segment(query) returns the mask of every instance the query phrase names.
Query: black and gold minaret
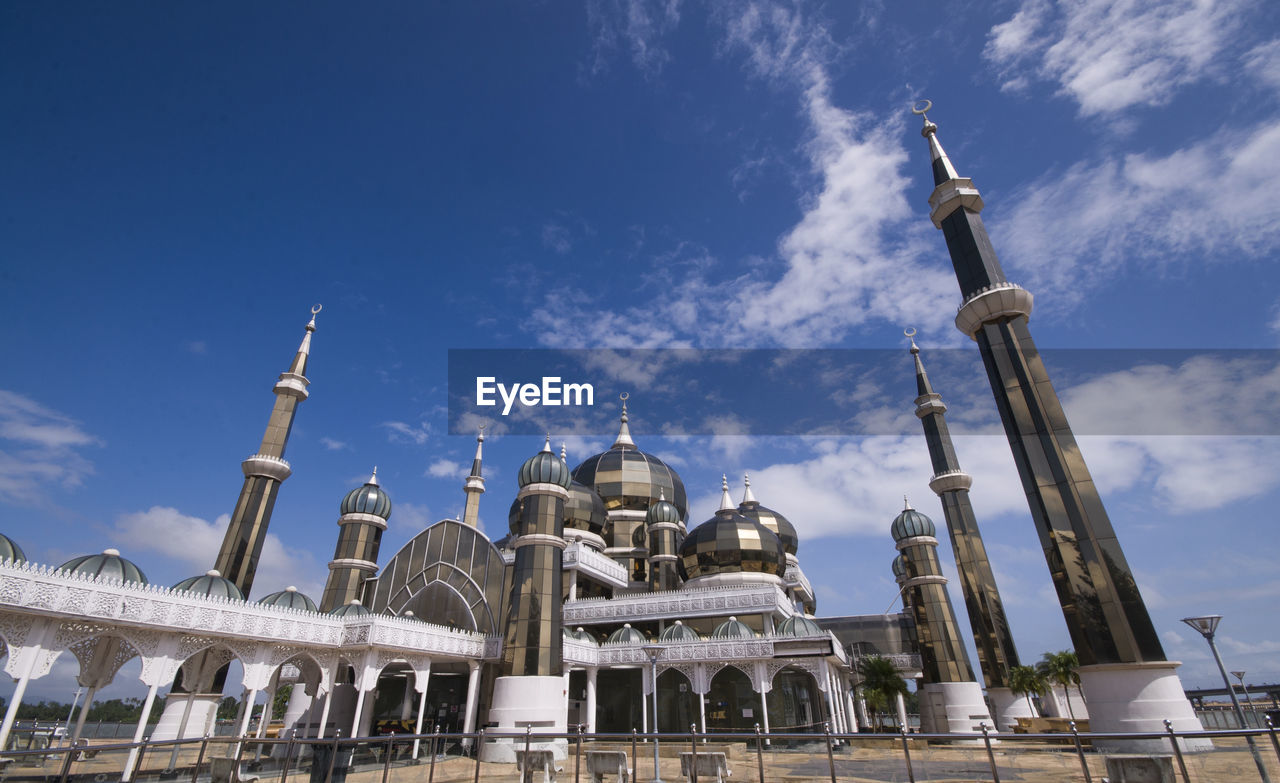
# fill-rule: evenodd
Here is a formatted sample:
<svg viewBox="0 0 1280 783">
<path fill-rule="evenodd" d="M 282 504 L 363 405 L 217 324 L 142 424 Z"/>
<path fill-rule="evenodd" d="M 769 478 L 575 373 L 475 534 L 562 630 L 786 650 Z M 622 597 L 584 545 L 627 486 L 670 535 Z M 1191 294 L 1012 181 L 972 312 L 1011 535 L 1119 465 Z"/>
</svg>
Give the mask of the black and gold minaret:
<svg viewBox="0 0 1280 783">
<path fill-rule="evenodd" d="M 289 369 L 280 376 L 273 389 L 276 399 L 261 445 L 257 453 L 241 462 L 245 479 L 214 567 L 226 578 L 235 584 L 247 598 L 250 592 L 280 484 L 291 475 L 291 468 L 283 457 L 298 404 L 307 399 L 309 382 L 305 375 L 309 358 L 311 338 L 315 330 L 315 315 L 322 309 L 319 304 L 311 309 L 312 316 L 300 346 Z"/>
<path fill-rule="evenodd" d="M 485 491 L 485 483 L 482 473 L 482 448 L 484 440 L 484 426 L 481 424 L 477 437 L 477 446 L 470 475 L 466 479 L 464 486 L 466 497 L 464 512 L 462 521 L 469 526 L 475 528 L 479 523 L 479 498 Z"/>
<path fill-rule="evenodd" d="M 563 534 L 564 503 L 569 498 L 570 472 L 564 461 L 551 452 L 549 437 L 543 450 L 526 461 L 519 470 L 519 517 L 509 545 L 515 552 L 504 647 L 503 676 L 559 676 L 562 672 L 562 554 L 566 544 Z"/>
<path fill-rule="evenodd" d="M 981 731 L 981 722 L 992 724 L 964 646 L 937 555 L 936 527 L 929 517 L 911 507 L 909 501 L 891 525 L 891 533 L 901 556 L 894 564 L 895 578 L 903 587 L 904 603 L 914 620 L 922 664 L 921 713 L 923 730 L 950 733 L 973 733 Z"/>
<path fill-rule="evenodd" d="M 1160 731 L 1166 717 L 1178 728 L 1193 729 L 1195 718 L 1171 663 L 1167 662 L 1158 635 L 1027 325 L 1034 298 L 1028 291 L 1007 281 L 980 216 L 984 201 L 970 179 L 959 176 L 937 139 L 937 126 L 925 116 L 922 134 L 929 144 L 935 188 L 929 198 L 932 223 L 943 232 L 963 297 L 955 325 L 978 344 L 1075 651 L 1082 665 L 1080 671 L 1094 731 Z M 932 106 L 926 100 L 914 110 L 922 115 Z"/>
<path fill-rule="evenodd" d="M 381 535 L 386 530 L 392 510 L 391 500 L 378 484 L 375 467 L 370 478 L 364 485 L 349 492 L 340 504 L 339 534 L 333 559 L 329 564 L 330 571 L 322 596 L 320 611 L 327 613 L 338 607 L 346 606 L 354 599 L 363 599 L 364 581 L 376 574 Z"/>
<path fill-rule="evenodd" d="M 1001 727 L 1013 727 L 1017 717 L 1032 717 L 1025 700 L 1014 696 L 1010 688 L 1010 669 L 1019 663 L 1002 601 L 969 497 L 972 478 L 960 468 L 945 418 L 946 405 L 932 387 L 920 357 L 920 351 L 914 340 L 914 330 L 908 330 L 917 381 L 916 415 L 921 421 L 934 473 L 928 485 L 940 498 L 984 681 Z"/>
<path fill-rule="evenodd" d="M 682 539 L 679 527 L 681 521 L 678 509 L 666 500 L 664 494 L 660 493 L 660 500 L 649 507 L 645 517 L 644 528 L 648 535 L 649 543 L 649 584 L 652 591 L 678 589 L 680 585 L 678 566 L 679 557 L 678 552 Z"/>
</svg>

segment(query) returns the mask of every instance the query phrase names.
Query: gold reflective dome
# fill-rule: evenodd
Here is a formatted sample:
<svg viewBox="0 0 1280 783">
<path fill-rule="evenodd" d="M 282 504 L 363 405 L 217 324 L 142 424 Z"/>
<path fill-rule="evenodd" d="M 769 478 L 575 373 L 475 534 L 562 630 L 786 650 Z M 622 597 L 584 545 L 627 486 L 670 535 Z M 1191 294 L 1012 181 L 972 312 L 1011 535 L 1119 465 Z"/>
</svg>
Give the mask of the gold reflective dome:
<svg viewBox="0 0 1280 783">
<path fill-rule="evenodd" d="M 595 490 L 608 511 L 624 509 L 645 512 L 664 497 L 676 508 L 681 518 L 687 516 L 687 501 L 685 487 L 678 474 L 657 457 L 638 450 L 633 447 L 617 446 L 588 458 L 573 470 L 573 480 Z"/>
<path fill-rule="evenodd" d="M 689 533 L 680 548 L 679 567 L 685 580 L 716 574 L 733 573 L 762 573 L 782 577 L 786 567 L 786 557 L 781 538 L 759 523 L 731 509 L 718 511 L 716 516 L 700 525 Z"/>
<path fill-rule="evenodd" d="M 776 534 L 781 540 L 787 554 L 796 555 L 798 547 L 798 535 L 794 526 L 782 514 L 761 505 L 756 501 L 740 503 L 739 512 L 743 515 L 758 522 Z"/>
</svg>

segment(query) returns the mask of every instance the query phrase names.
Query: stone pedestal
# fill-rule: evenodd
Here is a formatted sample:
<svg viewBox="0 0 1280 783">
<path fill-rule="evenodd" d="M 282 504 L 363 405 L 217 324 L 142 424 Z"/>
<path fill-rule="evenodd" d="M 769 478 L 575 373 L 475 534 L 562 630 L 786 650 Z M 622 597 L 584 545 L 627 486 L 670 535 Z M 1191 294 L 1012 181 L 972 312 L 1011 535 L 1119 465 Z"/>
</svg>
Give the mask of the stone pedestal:
<svg viewBox="0 0 1280 783">
<path fill-rule="evenodd" d="M 970 734 L 981 734 L 981 724 L 985 722 L 993 730 L 996 725 L 989 712 L 980 686 L 975 681 L 954 683 L 936 683 L 923 685 L 920 691 L 922 730 L 933 733 Z M 923 724 L 927 714 L 928 726 Z"/>
<path fill-rule="evenodd" d="M 1030 718 L 1037 717 L 1036 713 L 1029 704 L 1025 696 L 1013 694 L 1009 688 L 991 688 L 987 691 L 995 715 L 996 727 L 1003 732 L 1012 732 L 1016 726 L 1018 718 Z"/>
<path fill-rule="evenodd" d="M 1105 758 L 1108 780 L 1112 783 L 1175 783 L 1174 771 L 1172 757 L 1167 755 L 1112 755 Z"/>
<path fill-rule="evenodd" d="M 213 724 L 212 718 L 216 713 L 222 694 L 202 694 L 172 693 L 166 698 L 164 711 L 150 738 L 152 742 L 178 739 L 181 726 L 181 739 L 201 738 Z M 190 711 L 184 727 L 182 726 L 185 713 L 190 699 Z"/>
<path fill-rule="evenodd" d="M 1080 667 L 1081 687 L 1088 705 L 1091 731 L 1097 733 L 1162 733 L 1166 731 L 1163 721 L 1168 719 L 1176 732 L 1203 731 L 1176 672 L 1179 662 L 1153 662 L 1131 664 L 1101 664 Z M 1106 750 L 1127 753 L 1159 753 L 1171 751 L 1169 740 L 1163 738 L 1148 740 L 1098 740 L 1093 744 Z M 1185 753 L 1212 750 L 1211 740 L 1194 739 L 1180 742 Z"/>
<path fill-rule="evenodd" d="M 567 741 L 563 738 L 538 740 L 539 732 L 564 734 L 567 729 L 566 687 L 564 676 L 508 676 L 495 679 L 489 717 L 491 727 L 486 732 L 518 734 L 523 735 L 527 728 L 532 728 L 533 738 L 530 749 L 551 750 L 556 760 L 567 759 Z M 515 749 L 524 749 L 523 736 L 492 741 L 487 738 L 479 750 L 479 758 L 486 762 L 515 762 Z"/>
</svg>

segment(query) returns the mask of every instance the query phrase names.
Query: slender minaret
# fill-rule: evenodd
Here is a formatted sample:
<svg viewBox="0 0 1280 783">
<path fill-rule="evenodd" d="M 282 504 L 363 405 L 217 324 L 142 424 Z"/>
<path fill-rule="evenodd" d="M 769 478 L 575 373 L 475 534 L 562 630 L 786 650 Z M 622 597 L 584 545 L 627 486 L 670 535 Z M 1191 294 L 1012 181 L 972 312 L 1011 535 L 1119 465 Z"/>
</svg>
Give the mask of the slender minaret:
<svg viewBox="0 0 1280 783">
<path fill-rule="evenodd" d="M 675 506 L 666 501 L 664 494 L 660 493 L 660 500 L 649 507 L 644 524 L 649 540 L 649 584 L 652 591 L 677 589 L 680 585 L 678 567 L 680 538 L 679 529 L 680 515 Z"/>
<path fill-rule="evenodd" d="M 466 479 L 464 486 L 466 501 L 462 521 L 467 525 L 474 528 L 478 526 L 479 518 L 479 498 L 485 491 L 485 483 L 482 473 L 482 450 L 484 439 L 484 425 L 480 425 L 477 437 L 477 446 L 470 475 Z"/>
<path fill-rule="evenodd" d="M 1162 731 L 1167 717 L 1177 730 L 1195 730 L 1198 724 L 1175 671 L 1177 663 L 1167 662 L 1158 636 L 1027 325 L 1034 298 L 1026 290 L 1007 281 L 980 216 L 984 201 L 970 179 L 959 176 L 936 136 L 937 126 L 925 116 L 922 133 L 930 149 L 935 188 L 929 198 L 931 220 L 944 234 L 963 299 L 954 323 L 978 344 L 1076 653 L 1093 731 Z M 932 105 L 924 101 L 915 111 L 922 116 Z"/>
<path fill-rule="evenodd" d="M 964 646 L 937 555 L 936 527 L 929 517 L 911 507 L 904 497 L 904 510 L 892 521 L 891 532 L 905 568 L 904 591 L 907 606 L 914 619 L 922 663 L 921 713 L 923 730 L 944 733 L 981 733 L 981 722 L 993 725 Z"/>
<path fill-rule="evenodd" d="M 549 435 L 542 450 L 524 462 L 518 473 L 520 507 L 509 545 L 515 552 L 505 625 L 501 675 L 495 680 L 489 719 L 500 732 L 514 732 L 518 727 L 533 726 L 535 732 L 565 733 L 567 720 L 563 673 L 562 578 L 564 503 L 569 498 L 570 472 L 565 462 L 551 451 Z M 482 760 L 514 760 L 514 746 L 507 742 L 481 746 Z"/>
<path fill-rule="evenodd" d="M 907 336 L 911 339 L 910 350 L 914 360 L 918 393 L 915 412 L 922 425 L 934 472 L 929 485 L 941 501 L 981 669 L 1000 727 L 1010 729 L 1015 726 L 1017 717 L 1033 717 L 1025 699 L 1015 696 L 1010 689 L 1010 669 L 1019 663 L 1004 608 L 969 497 L 972 478 L 960 468 L 945 418 L 946 405 L 932 387 L 920 357 L 920 351 L 914 340 L 915 330 L 907 330 Z"/>
<path fill-rule="evenodd" d="M 312 318 L 305 328 L 305 335 L 289 369 L 280 376 L 273 389 L 276 399 L 260 448 L 257 453 L 241 462 L 245 479 L 214 567 L 249 597 L 256 570 L 280 484 L 291 475 L 291 468 L 283 457 L 298 403 L 307 399 L 309 382 L 305 375 L 309 358 L 311 338 L 315 330 L 315 316 L 322 308 L 318 304 L 311 308 Z"/>
<path fill-rule="evenodd" d="M 392 510 L 391 500 L 377 482 L 377 467 L 364 485 L 350 491 L 340 504 L 339 534 L 333 559 L 329 564 L 330 570 L 319 609 L 327 613 L 336 608 L 349 605 L 352 600 L 363 599 L 364 582 L 376 573 L 381 534 L 386 530 Z"/>
</svg>

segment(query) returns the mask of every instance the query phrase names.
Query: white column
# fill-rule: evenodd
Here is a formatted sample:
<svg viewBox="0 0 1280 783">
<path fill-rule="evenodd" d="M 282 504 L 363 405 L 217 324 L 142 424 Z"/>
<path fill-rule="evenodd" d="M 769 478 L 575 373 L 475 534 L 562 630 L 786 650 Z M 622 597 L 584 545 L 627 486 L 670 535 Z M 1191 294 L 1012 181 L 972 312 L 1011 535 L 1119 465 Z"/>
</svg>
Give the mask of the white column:
<svg viewBox="0 0 1280 783">
<path fill-rule="evenodd" d="M 278 687 L 266 690 L 266 700 L 260 718 L 255 738 L 262 739 L 267 724 L 271 721 L 271 713 L 273 709 L 275 696 Z"/>
<path fill-rule="evenodd" d="M 649 699 L 643 688 L 643 678 L 642 680 L 641 696 L 642 718 L 642 733 L 648 733 L 648 714 L 647 709 Z"/>
<path fill-rule="evenodd" d="M 413 701 L 412 695 L 413 689 L 409 678 L 406 674 L 405 681 L 405 685 L 401 708 L 400 717 L 402 721 L 406 720 L 412 715 Z"/>
<path fill-rule="evenodd" d="M 705 734 L 707 730 L 705 707 L 706 694 L 702 693 L 697 693 L 699 707 L 700 723 L 702 733 Z"/>
<path fill-rule="evenodd" d="M 578 571 L 575 569 L 570 572 L 569 596 L 568 600 L 572 601 L 577 600 Z"/>
<path fill-rule="evenodd" d="M 36 643 L 31 647 L 21 648 L 21 652 L 27 654 L 28 658 L 6 711 L 3 721 L 0 725 L 0 752 L 7 747 L 7 741 L 16 717 L 17 710 L 34 671 L 37 661 L 44 650 L 42 644 L 48 629 L 48 624 L 34 626 L 31 637 Z M 14 650 L 10 648 L 10 655 L 14 655 Z"/>
<path fill-rule="evenodd" d="M 429 667 L 428 670 L 421 675 L 421 682 L 419 682 L 419 674 L 415 671 L 415 688 L 421 685 L 419 696 L 418 710 L 415 729 L 415 734 L 422 734 L 426 703 L 427 691 L 427 687 L 429 676 Z M 420 747 L 420 740 L 415 738 L 413 748 L 412 757 L 416 760 Z"/>
<path fill-rule="evenodd" d="M 480 663 L 476 661 L 470 661 L 470 673 L 467 692 L 466 715 L 464 725 L 464 733 L 471 733 L 475 731 L 476 722 L 478 714 L 478 692 L 480 677 Z M 470 748 L 470 739 L 465 739 L 463 744 Z"/>
<path fill-rule="evenodd" d="M 767 703 L 767 695 L 763 690 L 760 692 L 761 704 L 761 710 L 763 721 L 763 730 L 767 735 L 770 731 Z"/>
<path fill-rule="evenodd" d="M 570 691 L 570 670 L 566 668 L 563 675 L 564 707 L 566 718 L 568 714 L 569 703 L 572 699 Z"/>
<path fill-rule="evenodd" d="M 367 691 L 361 688 L 357 690 L 353 722 L 350 737 L 356 737 L 361 736 L 360 730 L 361 726 L 362 711 Z"/>
<path fill-rule="evenodd" d="M 258 693 L 258 689 L 249 689 L 248 693 L 245 699 L 244 712 L 240 727 L 236 735 L 242 738 L 247 735 L 248 730 L 248 726 L 253 714 L 256 698 Z"/>
<path fill-rule="evenodd" d="M 859 726 L 853 690 L 846 683 L 843 688 L 843 697 L 845 701 L 847 714 L 849 718 L 850 728 L 851 733 L 855 733 L 859 731 Z"/>
<path fill-rule="evenodd" d="M 896 696 L 896 701 L 899 725 L 902 726 L 906 725 L 907 721 L 907 716 L 905 702 L 903 695 L 899 692 Z"/>
<path fill-rule="evenodd" d="M 327 721 L 332 699 L 333 689 L 337 687 L 335 682 L 329 691 L 323 695 L 323 704 L 316 735 L 316 739 L 322 739 L 325 735 Z"/>
<path fill-rule="evenodd" d="M 761 614 L 763 634 L 769 636 L 774 634 L 775 630 L 772 614 L 768 612 Z"/>
<path fill-rule="evenodd" d="M 587 674 L 586 701 L 586 713 L 587 733 L 592 734 L 596 733 L 596 723 L 597 675 L 598 671 L 597 667 L 587 667 Z"/>
<path fill-rule="evenodd" d="M 158 682 L 151 685 L 143 705 L 141 715 L 132 742 L 136 744 L 141 743 L 158 687 Z M 138 755 L 139 748 L 135 747 L 130 750 L 122 776 L 123 783 L 128 783 L 132 778 Z"/>
<path fill-rule="evenodd" d="M 81 707 L 71 739 L 72 744 L 80 738 L 92 701 L 97 691 L 97 686 L 90 686 L 87 693 L 86 698 Z"/>
</svg>

